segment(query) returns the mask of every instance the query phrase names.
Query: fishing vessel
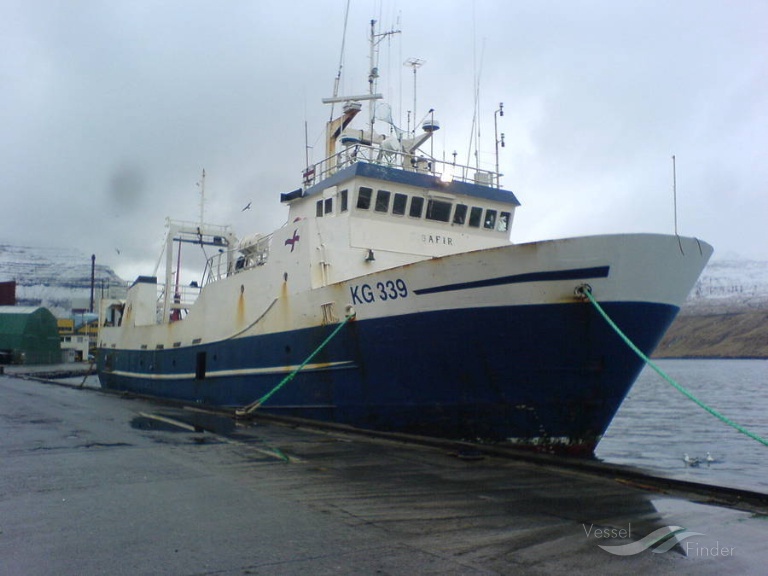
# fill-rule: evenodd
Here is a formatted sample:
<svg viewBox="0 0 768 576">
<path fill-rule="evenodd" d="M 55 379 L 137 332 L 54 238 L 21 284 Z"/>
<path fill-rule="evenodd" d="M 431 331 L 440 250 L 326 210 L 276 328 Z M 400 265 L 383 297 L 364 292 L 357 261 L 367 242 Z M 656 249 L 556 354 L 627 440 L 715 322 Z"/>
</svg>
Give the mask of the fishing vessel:
<svg viewBox="0 0 768 576">
<path fill-rule="evenodd" d="M 335 95 L 323 101 L 342 110 L 327 123 L 325 158 L 303 170 L 300 189 L 279 195 L 288 212 L 286 224 L 270 233 L 237 237 L 231 227 L 169 220 L 165 252 L 165 274 L 137 277 L 124 301 L 103 300 L 100 312 L 98 371 L 103 388 L 235 409 L 250 406 L 269 413 L 345 424 L 362 428 L 468 440 L 480 439 L 514 443 L 526 448 L 575 454 L 591 454 L 644 365 L 582 296 L 585 287 L 643 352 L 651 355 L 713 252 L 709 245 L 694 238 L 656 234 L 612 234 L 513 244 L 509 236 L 519 201 L 514 193 L 501 187 L 499 170 L 477 168 L 435 158 L 425 147 L 439 126 L 430 111 L 417 129 L 403 131 L 394 126 L 371 79 L 368 93 L 347 97 Z M 213 251 L 200 282 L 180 283 L 181 245 L 197 245 Z M 378 37 L 371 23 L 371 78 L 376 76 L 373 47 Z"/>
</svg>

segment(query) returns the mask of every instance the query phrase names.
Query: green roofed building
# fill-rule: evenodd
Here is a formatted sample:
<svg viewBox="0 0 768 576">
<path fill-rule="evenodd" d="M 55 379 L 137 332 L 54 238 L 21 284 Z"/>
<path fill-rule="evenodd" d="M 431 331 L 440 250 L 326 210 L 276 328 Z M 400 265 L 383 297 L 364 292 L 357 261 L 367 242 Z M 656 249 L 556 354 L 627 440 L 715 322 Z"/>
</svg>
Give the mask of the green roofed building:
<svg viewBox="0 0 768 576">
<path fill-rule="evenodd" d="M 60 340 L 56 319 L 50 311 L 41 307 L 0 306 L 0 363 L 31 364 L 53 364 L 61 362 L 61 353 Z"/>
</svg>

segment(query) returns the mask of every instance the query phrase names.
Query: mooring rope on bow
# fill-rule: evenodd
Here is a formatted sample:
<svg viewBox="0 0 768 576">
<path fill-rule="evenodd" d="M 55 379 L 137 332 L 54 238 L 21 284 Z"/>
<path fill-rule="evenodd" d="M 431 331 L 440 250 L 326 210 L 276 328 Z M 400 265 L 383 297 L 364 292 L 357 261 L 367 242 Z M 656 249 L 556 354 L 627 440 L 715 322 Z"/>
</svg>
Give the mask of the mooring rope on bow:
<svg viewBox="0 0 768 576">
<path fill-rule="evenodd" d="M 709 406 L 699 399 L 688 390 L 674 380 L 640 350 L 622 331 L 608 315 L 596 300 L 592 293 L 591 287 L 586 284 L 577 288 L 577 293 L 587 298 L 608 324 L 627 345 L 633 351 L 666 381 L 684 395 L 705 410 L 722 421 L 740 432 L 764 445 L 768 446 L 768 440 L 748 430 L 742 426 L 734 422 L 715 409 Z"/>
<path fill-rule="evenodd" d="M 345 317 L 324 341 L 296 368 L 284 378 L 271 390 L 256 401 L 244 407 L 235 410 L 236 417 L 243 417 L 252 413 L 262 405 L 274 394 L 290 381 L 341 331 L 341 330 L 349 321 L 355 317 L 355 312 L 353 311 Z"/>
</svg>

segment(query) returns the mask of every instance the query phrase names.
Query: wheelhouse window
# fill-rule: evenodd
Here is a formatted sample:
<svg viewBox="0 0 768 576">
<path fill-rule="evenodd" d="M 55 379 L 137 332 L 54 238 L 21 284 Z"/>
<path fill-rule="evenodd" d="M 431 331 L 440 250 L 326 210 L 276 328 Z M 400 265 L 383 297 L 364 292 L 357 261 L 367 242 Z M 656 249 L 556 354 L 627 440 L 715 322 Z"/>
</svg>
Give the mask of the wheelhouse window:
<svg viewBox="0 0 768 576">
<path fill-rule="evenodd" d="M 348 209 L 348 191 L 349 190 L 345 189 L 340 191 L 339 195 L 340 201 L 340 212 L 346 212 Z"/>
<path fill-rule="evenodd" d="M 443 222 L 448 222 L 450 218 L 452 203 L 433 199 L 430 199 L 427 204 L 426 219 Z"/>
<path fill-rule="evenodd" d="M 482 219 L 482 215 L 483 209 L 480 207 L 472 207 L 470 211 L 469 224 L 470 227 L 475 227 L 475 228 L 479 227 Z"/>
<path fill-rule="evenodd" d="M 487 209 L 485 215 L 484 224 L 484 228 L 493 230 L 495 227 L 497 216 L 497 210 Z"/>
<path fill-rule="evenodd" d="M 407 200 L 408 199 L 407 195 L 399 193 L 395 193 L 392 210 L 392 215 L 404 215 L 406 210 Z"/>
<path fill-rule="evenodd" d="M 333 200 L 332 198 L 328 198 L 324 200 L 324 212 L 326 215 L 334 213 L 333 212 Z"/>
<path fill-rule="evenodd" d="M 373 190 L 367 187 L 360 187 L 358 194 L 356 208 L 366 210 L 370 209 Z"/>
<path fill-rule="evenodd" d="M 419 196 L 415 196 L 411 198 L 409 212 L 409 216 L 415 218 L 421 218 L 423 212 L 424 202 L 424 198 Z"/>
<path fill-rule="evenodd" d="M 455 207 L 453 219 L 453 224 L 462 225 L 465 223 L 468 207 L 462 204 L 459 204 Z"/>
<path fill-rule="evenodd" d="M 376 197 L 375 211 L 384 213 L 388 212 L 391 192 L 384 190 L 378 190 Z"/>
<path fill-rule="evenodd" d="M 323 215 L 323 200 L 319 200 L 316 204 L 316 216 L 318 217 L 322 217 Z"/>
<path fill-rule="evenodd" d="M 508 230 L 511 216 L 511 212 L 501 212 L 498 220 L 496 229 L 501 232 L 505 232 Z"/>
</svg>

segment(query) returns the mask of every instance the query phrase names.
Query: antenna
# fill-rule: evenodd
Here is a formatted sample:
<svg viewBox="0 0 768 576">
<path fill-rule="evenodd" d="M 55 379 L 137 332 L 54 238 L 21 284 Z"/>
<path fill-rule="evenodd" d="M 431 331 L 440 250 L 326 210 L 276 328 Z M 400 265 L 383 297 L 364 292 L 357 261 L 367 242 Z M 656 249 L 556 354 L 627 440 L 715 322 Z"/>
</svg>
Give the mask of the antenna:
<svg viewBox="0 0 768 576">
<path fill-rule="evenodd" d="M 472 123 L 472 128 L 470 133 L 469 146 L 467 152 L 467 166 L 471 165 L 472 143 L 475 143 L 474 149 L 475 165 L 479 170 L 479 160 L 481 129 L 479 117 L 480 107 L 480 83 L 484 58 L 485 40 L 484 38 L 480 58 L 480 65 L 478 71 L 473 55 L 473 66 L 475 66 L 475 75 L 473 91 L 474 91 L 474 109 Z"/>
<path fill-rule="evenodd" d="M 205 192 L 205 171 L 203 168 L 202 173 L 201 181 L 196 184 L 200 189 L 200 224 L 202 228 L 204 221 L 204 214 Z"/>
<path fill-rule="evenodd" d="M 378 61 L 379 44 L 385 39 L 392 35 L 399 34 L 400 30 L 393 29 L 385 32 L 376 33 L 376 19 L 370 20 L 370 50 L 369 54 L 370 68 L 368 79 L 369 85 L 369 98 L 374 100 L 377 79 L 379 78 Z M 371 133 L 373 136 L 373 127 L 375 119 L 375 105 L 371 105 L 370 110 L 370 119 Z"/>
<path fill-rule="evenodd" d="M 673 195 L 674 217 L 674 232 L 677 237 L 678 234 L 678 229 L 677 208 L 676 185 L 676 160 L 675 155 L 672 155 L 673 181 Z"/>
<path fill-rule="evenodd" d="M 497 187 L 500 187 L 499 162 L 499 144 L 501 144 L 501 147 L 505 147 L 504 137 L 504 133 L 502 133 L 500 139 L 498 133 L 497 118 L 504 115 L 503 107 L 503 103 L 499 103 L 499 107 L 494 113 L 494 122 L 495 142 L 495 146 L 496 164 L 495 169 L 497 181 Z"/>
<path fill-rule="evenodd" d="M 344 24 L 338 71 L 334 83 L 333 96 L 334 98 L 338 96 L 340 80 L 341 80 L 345 50 L 345 43 L 349 11 L 350 4 L 350 0 L 347 1 L 344 20 Z M 332 105 L 330 118 L 333 119 L 334 111 Z"/>
<path fill-rule="evenodd" d="M 404 66 L 410 66 L 413 70 L 413 80 L 414 84 L 413 93 L 413 110 L 414 118 L 415 120 L 417 108 L 417 70 L 427 62 L 422 59 L 411 57 L 404 62 Z M 413 132 L 415 136 L 416 126 L 414 122 Z"/>
</svg>

